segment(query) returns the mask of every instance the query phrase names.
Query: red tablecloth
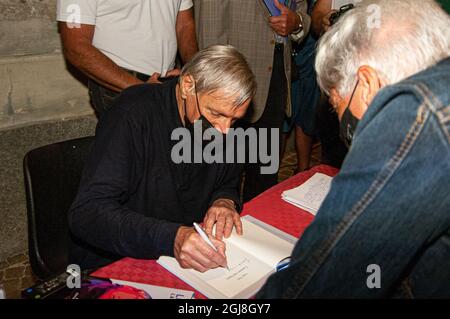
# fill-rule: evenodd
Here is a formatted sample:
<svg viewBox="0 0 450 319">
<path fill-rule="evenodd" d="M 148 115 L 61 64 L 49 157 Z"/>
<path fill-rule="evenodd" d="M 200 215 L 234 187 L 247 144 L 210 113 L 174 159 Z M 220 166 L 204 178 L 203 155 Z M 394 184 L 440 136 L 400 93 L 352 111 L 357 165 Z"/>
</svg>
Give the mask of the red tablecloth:
<svg viewBox="0 0 450 319">
<path fill-rule="evenodd" d="M 339 170 L 331 167 L 322 165 L 315 167 L 309 171 L 301 173 L 275 186 L 244 205 L 242 215 L 251 215 L 258 219 L 274 226 L 296 237 L 300 237 L 303 232 L 312 221 L 314 216 L 282 200 L 281 195 L 283 191 L 294 188 L 302 184 L 316 173 L 323 173 L 331 176 L 335 176 Z M 100 269 L 91 275 L 106 278 L 111 278 L 121 280 L 168 287 L 187 290 L 195 291 L 195 298 L 200 299 L 206 298 L 204 296 L 156 263 L 156 260 L 140 260 L 129 258 L 125 258 Z"/>
</svg>

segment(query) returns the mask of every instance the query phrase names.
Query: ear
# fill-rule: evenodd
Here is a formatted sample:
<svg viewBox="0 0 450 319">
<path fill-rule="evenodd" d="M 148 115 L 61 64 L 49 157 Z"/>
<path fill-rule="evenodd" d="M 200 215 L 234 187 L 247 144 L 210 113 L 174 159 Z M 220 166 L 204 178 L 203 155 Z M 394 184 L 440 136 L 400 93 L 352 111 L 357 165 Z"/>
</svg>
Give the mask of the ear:
<svg viewBox="0 0 450 319">
<path fill-rule="evenodd" d="M 377 72 L 372 67 L 368 66 L 362 66 L 358 69 L 357 74 L 359 81 L 361 96 L 363 102 L 365 107 L 365 112 L 368 107 L 372 102 L 374 98 L 378 92 L 382 87 L 380 78 Z"/>
<path fill-rule="evenodd" d="M 181 97 L 184 99 L 186 99 L 189 93 L 190 94 L 192 93 L 195 88 L 195 82 L 192 76 L 188 74 L 182 76 L 180 83 L 181 93 Z"/>
</svg>

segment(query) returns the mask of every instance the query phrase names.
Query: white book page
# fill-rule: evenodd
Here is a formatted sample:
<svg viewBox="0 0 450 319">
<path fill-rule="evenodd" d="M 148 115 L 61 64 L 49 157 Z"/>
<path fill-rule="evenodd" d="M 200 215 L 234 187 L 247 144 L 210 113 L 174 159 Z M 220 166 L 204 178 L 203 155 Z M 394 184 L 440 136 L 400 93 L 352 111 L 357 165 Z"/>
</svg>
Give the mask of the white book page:
<svg viewBox="0 0 450 319">
<path fill-rule="evenodd" d="M 316 209 L 309 207 L 304 206 L 300 204 L 295 201 L 292 201 L 288 198 L 283 198 L 285 201 L 297 207 L 310 213 L 315 216 L 315 214 L 316 216 L 318 211 Z"/>
<path fill-rule="evenodd" d="M 160 257 L 158 261 L 161 265 L 210 298 L 249 298 L 259 290 L 267 277 L 273 272 L 273 268 L 265 264 L 261 261 L 253 256 L 247 254 L 232 244 L 228 244 L 227 258 L 229 270 L 225 268 L 218 268 L 209 270 L 203 273 L 190 269 L 185 269 L 181 268 L 176 260 L 170 257 Z"/>
<path fill-rule="evenodd" d="M 251 255 L 249 255 L 238 247 L 230 243 L 228 243 L 227 261 L 229 270 L 225 268 L 217 268 L 206 272 L 202 274 L 195 273 L 209 284 L 214 287 L 229 298 L 233 298 L 241 294 L 241 292 L 245 291 L 263 278 L 265 278 L 273 272 L 273 268 Z M 249 296 L 254 293 L 254 291 L 250 291 Z"/>
<path fill-rule="evenodd" d="M 238 236 L 234 231 L 231 237 L 225 240 L 226 244 L 226 253 L 229 270 L 224 268 L 216 268 L 203 273 L 190 269 L 185 269 L 181 268 L 176 260 L 170 257 L 160 257 L 158 261 L 161 265 L 210 298 L 246 298 L 250 297 L 260 289 L 269 275 L 274 272 L 277 264 L 282 260 L 290 256 L 294 245 L 276 236 L 247 220 L 241 219 L 243 224 L 244 236 Z"/>
<path fill-rule="evenodd" d="M 243 236 L 237 235 L 234 228 L 232 234 L 229 238 L 224 240 L 227 245 L 227 249 L 226 254 L 228 259 L 228 248 L 229 244 L 233 244 L 250 255 L 254 256 L 262 261 L 266 264 L 274 269 L 280 261 L 291 255 L 294 245 L 265 230 L 249 221 L 241 218 L 243 229 Z"/>
<path fill-rule="evenodd" d="M 286 201 L 299 204 L 302 208 L 309 208 L 314 211 L 318 211 L 322 203 L 326 197 L 331 187 L 332 177 L 319 173 L 317 173 L 306 182 L 300 186 L 296 188 L 283 192 L 282 196 Z"/>
</svg>

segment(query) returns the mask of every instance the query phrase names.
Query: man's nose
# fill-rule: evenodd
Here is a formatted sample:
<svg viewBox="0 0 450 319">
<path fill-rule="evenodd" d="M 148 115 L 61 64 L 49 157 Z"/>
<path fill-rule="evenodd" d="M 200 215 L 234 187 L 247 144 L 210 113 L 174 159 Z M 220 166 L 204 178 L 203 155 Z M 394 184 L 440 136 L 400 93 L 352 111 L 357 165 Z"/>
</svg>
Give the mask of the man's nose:
<svg viewBox="0 0 450 319">
<path fill-rule="evenodd" d="M 232 119 L 226 119 L 222 121 L 218 123 L 217 122 L 216 129 L 218 130 L 223 134 L 228 134 L 230 128 L 232 124 Z"/>
</svg>

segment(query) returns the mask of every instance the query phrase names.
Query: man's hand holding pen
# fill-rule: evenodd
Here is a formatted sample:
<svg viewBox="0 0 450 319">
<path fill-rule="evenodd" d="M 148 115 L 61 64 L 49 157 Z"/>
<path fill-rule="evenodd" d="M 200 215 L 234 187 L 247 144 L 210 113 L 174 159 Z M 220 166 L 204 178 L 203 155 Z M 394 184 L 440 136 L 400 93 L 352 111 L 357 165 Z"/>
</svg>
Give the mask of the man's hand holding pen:
<svg viewBox="0 0 450 319">
<path fill-rule="evenodd" d="M 201 272 L 220 267 L 227 268 L 227 262 L 225 253 L 226 247 L 222 237 L 228 238 L 231 234 L 234 225 L 238 234 L 242 236 L 242 225 L 240 217 L 235 208 L 233 201 L 226 199 L 218 199 L 213 204 L 208 211 L 204 219 L 204 231 L 200 226 L 190 227 L 180 227 L 175 238 L 174 249 L 175 258 L 177 259 L 181 267 L 186 268 L 191 268 Z M 216 232 L 215 237 L 212 235 L 214 224 L 216 227 Z"/>
<path fill-rule="evenodd" d="M 185 227 L 183 226 L 179 228 L 176 237 L 174 247 L 174 254 L 179 263 L 182 268 L 191 268 L 201 272 L 220 267 L 226 267 L 225 243 L 211 236 L 209 238 L 216 249 L 215 251 L 199 234 L 193 227 Z"/>
</svg>

